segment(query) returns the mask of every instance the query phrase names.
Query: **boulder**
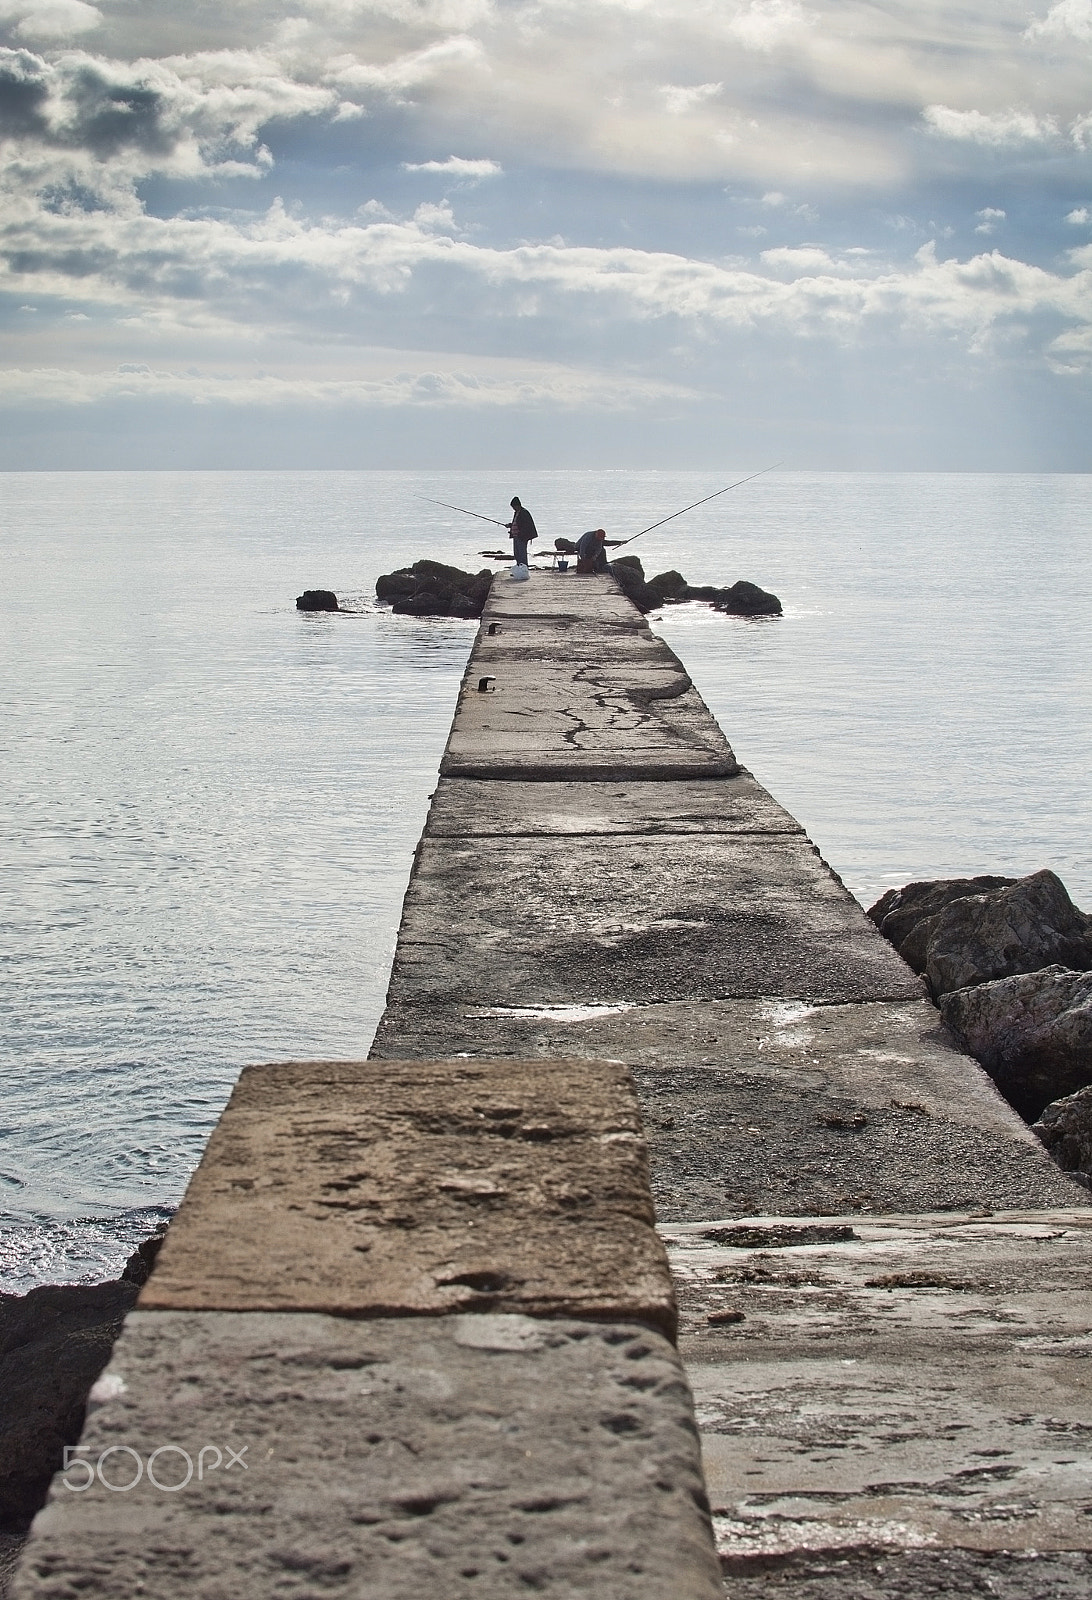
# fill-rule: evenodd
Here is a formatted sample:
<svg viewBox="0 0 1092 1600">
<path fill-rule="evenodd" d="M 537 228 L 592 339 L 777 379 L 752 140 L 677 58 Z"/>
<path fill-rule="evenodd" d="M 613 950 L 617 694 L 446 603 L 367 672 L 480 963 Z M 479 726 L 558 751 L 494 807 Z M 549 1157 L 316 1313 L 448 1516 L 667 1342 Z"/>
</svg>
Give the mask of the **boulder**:
<svg viewBox="0 0 1092 1600">
<path fill-rule="evenodd" d="M 1042 969 L 963 987 L 942 997 L 940 1004 L 942 1019 L 963 1046 L 982 1064 L 1010 1104 L 1028 1121 L 1035 1121 L 1049 1104 L 1092 1084 L 1092 974 L 1053 964 Z"/>
<path fill-rule="evenodd" d="M 1014 878 L 983 875 L 969 878 L 917 881 L 898 889 L 888 891 L 866 912 L 869 917 L 915 971 L 921 974 L 925 966 L 924 941 L 920 937 L 904 948 L 907 941 L 919 924 L 935 915 L 952 901 L 1010 886 L 1016 882 Z"/>
<path fill-rule="evenodd" d="M 662 600 L 657 590 L 645 581 L 642 564 L 636 556 L 623 556 L 610 563 L 610 569 L 623 592 L 641 613 L 645 614 L 660 607 Z"/>
<path fill-rule="evenodd" d="M 338 612 L 340 608 L 336 594 L 331 591 L 316 589 L 305 591 L 296 598 L 296 608 L 301 611 L 310 612 Z"/>
<path fill-rule="evenodd" d="M 0 1294 L 0 1529 L 11 1533 L 24 1530 L 44 1501 L 53 1474 L 62 1466 L 64 1445 L 76 1443 L 82 1428 L 89 1390 L 107 1362 L 123 1321 L 139 1292 L 136 1283 L 124 1280 L 92 1285 L 43 1286 L 21 1296 Z"/>
<path fill-rule="evenodd" d="M 22 1534 L 44 1501 L 53 1474 L 62 1467 L 64 1446 L 78 1442 L 90 1390 L 108 1360 L 124 1319 L 151 1272 L 166 1231 L 164 1222 L 154 1236 L 142 1242 L 128 1259 L 119 1280 L 92 1285 L 47 1285 L 23 1295 L 0 1294 L 0 1534 Z"/>
<path fill-rule="evenodd" d="M 1057 875 L 1045 869 L 994 891 L 954 899 L 916 931 L 924 941 L 924 972 L 934 996 L 1021 973 L 1031 973 L 1054 963 L 1081 970 L 1092 967 L 1092 920 L 1076 909 Z"/>
<path fill-rule="evenodd" d="M 419 616 L 432 615 L 472 618 L 480 616 L 492 583 L 492 573 L 486 568 L 476 574 L 423 558 L 407 568 L 380 576 L 376 583 L 376 595 L 381 602 L 391 603 L 394 613 Z"/>
<path fill-rule="evenodd" d="M 648 580 L 648 587 L 659 595 L 661 603 L 680 603 L 686 599 L 688 586 L 682 574 L 675 570 L 670 569 Z"/>
<path fill-rule="evenodd" d="M 721 597 L 714 601 L 714 609 L 731 615 L 748 616 L 782 615 L 781 602 L 776 596 L 745 580 L 739 580 L 721 593 Z"/>
<path fill-rule="evenodd" d="M 1092 1187 L 1092 1085 L 1053 1102 L 1044 1109 L 1033 1129 L 1059 1167 L 1079 1177 L 1085 1187 Z"/>
</svg>

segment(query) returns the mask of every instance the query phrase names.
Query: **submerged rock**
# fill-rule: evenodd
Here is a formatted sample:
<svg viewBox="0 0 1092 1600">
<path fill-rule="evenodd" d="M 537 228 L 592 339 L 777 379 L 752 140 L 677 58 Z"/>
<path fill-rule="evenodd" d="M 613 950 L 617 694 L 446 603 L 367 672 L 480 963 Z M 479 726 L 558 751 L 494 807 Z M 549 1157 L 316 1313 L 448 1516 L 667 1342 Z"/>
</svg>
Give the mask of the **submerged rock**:
<svg viewBox="0 0 1092 1600">
<path fill-rule="evenodd" d="M 1033 1129 L 1059 1167 L 1077 1177 L 1085 1187 L 1092 1188 L 1092 1085 L 1053 1102 L 1044 1109 Z"/>
<path fill-rule="evenodd" d="M 1053 1102 L 1092 1084 L 1092 974 L 1053 964 L 1046 968 L 960 989 L 944 996 L 940 1003 L 941 1016 L 961 1044 L 984 1066 L 1010 1104 L 1028 1121 L 1033 1121 Z"/>
<path fill-rule="evenodd" d="M 475 574 L 423 558 L 406 568 L 380 576 L 376 583 L 376 595 L 381 602 L 390 603 L 395 613 L 418 616 L 436 615 L 469 618 L 480 616 L 492 583 L 492 573 L 485 569 Z"/>
<path fill-rule="evenodd" d="M 337 612 L 341 609 L 336 594 L 331 591 L 316 589 L 305 591 L 296 598 L 296 608 L 301 611 L 310 612 Z"/>
</svg>

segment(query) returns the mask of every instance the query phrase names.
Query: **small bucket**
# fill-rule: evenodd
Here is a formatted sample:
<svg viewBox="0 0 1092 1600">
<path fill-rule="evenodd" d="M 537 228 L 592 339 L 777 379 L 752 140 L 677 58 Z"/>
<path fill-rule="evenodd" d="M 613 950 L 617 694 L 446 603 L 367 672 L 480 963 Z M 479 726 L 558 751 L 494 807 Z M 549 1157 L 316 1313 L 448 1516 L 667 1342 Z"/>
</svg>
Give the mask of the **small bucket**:
<svg viewBox="0 0 1092 1600">
<path fill-rule="evenodd" d="M 557 561 L 557 570 L 561 572 L 567 571 L 569 564 L 567 560 L 562 559 Z"/>
</svg>

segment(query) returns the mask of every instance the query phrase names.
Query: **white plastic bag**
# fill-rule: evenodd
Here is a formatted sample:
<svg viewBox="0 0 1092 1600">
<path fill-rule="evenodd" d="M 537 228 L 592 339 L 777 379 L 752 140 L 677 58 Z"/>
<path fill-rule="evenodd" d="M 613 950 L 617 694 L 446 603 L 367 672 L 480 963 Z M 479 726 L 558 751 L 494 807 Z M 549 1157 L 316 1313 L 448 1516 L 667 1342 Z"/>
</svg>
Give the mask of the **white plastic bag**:
<svg viewBox="0 0 1092 1600">
<path fill-rule="evenodd" d="M 510 577 L 515 581 L 526 581 L 530 575 L 529 567 L 525 564 L 517 563 L 510 570 Z"/>
</svg>

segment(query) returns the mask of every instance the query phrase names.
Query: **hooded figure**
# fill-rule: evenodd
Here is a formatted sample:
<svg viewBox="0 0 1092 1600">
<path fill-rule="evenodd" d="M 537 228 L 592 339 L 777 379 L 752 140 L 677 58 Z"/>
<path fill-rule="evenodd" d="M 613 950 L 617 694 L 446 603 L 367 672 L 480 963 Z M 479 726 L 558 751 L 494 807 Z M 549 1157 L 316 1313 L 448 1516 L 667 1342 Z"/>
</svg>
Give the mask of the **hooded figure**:
<svg viewBox="0 0 1092 1600">
<path fill-rule="evenodd" d="M 528 565 L 528 542 L 537 536 L 537 530 L 531 513 L 522 506 L 518 497 L 513 497 L 510 503 L 513 513 L 512 521 L 507 525 L 513 542 L 515 563 L 522 565 Z"/>
</svg>

